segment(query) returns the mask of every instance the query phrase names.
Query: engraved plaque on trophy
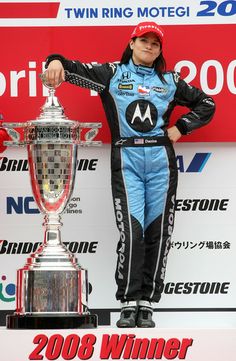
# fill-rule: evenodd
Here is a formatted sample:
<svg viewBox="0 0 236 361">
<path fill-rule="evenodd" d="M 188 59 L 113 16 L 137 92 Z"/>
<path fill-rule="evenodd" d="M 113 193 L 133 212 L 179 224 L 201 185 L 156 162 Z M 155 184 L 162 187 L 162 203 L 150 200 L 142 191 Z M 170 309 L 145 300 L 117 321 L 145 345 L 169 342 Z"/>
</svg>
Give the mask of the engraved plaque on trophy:
<svg viewBox="0 0 236 361">
<path fill-rule="evenodd" d="M 3 127 L 11 134 L 14 128 L 23 128 L 24 140 L 15 139 L 4 143 L 9 146 L 27 146 L 30 178 L 34 198 L 40 210 L 44 215 L 44 221 L 45 233 L 43 242 L 36 252 L 30 255 L 24 267 L 17 271 L 17 292 L 16 311 L 11 315 L 7 315 L 7 328 L 14 329 L 42 329 L 77 328 L 92 328 L 97 327 L 97 315 L 88 313 L 88 272 L 78 264 L 77 259 L 66 248 L 62 243 L 60 231 L 61 223 L 61 215 L 69 201 L 73 190 L 76 170 L 77 152 L 78 147 L 83 146 L 97 145 L 101 143 L 93 140 L 101 123 L 82 123 L 67 119 L 63 109 L 55 95 L 55 90 L 49 87 L 49 94 L 38 118 L 24 123 L 3 123 Z M 91 128 L 85 135 L 85 140 L 81 140 L 81 128 Z"/>
</svg>

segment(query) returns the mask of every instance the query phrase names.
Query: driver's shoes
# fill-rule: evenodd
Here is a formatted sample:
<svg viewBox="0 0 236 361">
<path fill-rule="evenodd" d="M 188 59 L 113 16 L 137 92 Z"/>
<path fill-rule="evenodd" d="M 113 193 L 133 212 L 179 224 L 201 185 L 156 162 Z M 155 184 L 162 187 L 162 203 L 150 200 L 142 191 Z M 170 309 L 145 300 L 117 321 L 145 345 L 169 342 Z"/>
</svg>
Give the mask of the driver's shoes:
<svg viewBox="0 0 236 361">
<path fill-rule="evenodd" d="M 122 328 L 131 328 L 136 327 L 137 306 L 137 305 L 136 301 L 126 301 L 128 302 L 121 303 L 121 310 L 120 319 L 116 322 L 117 327 Z"/>
</svg>

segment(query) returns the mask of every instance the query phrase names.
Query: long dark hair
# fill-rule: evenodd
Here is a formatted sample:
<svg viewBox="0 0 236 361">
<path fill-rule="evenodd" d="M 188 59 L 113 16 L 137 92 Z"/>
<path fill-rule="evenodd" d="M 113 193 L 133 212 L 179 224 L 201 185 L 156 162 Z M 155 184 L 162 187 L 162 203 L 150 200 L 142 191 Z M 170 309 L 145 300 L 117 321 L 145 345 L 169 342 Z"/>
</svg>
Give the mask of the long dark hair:
<svg viewBox="0 0 236 361">
<path fill-rule="evenodd" d="M 166 83 L 166 81 L 163 75 L 164 72 L 166 72 L 166 62 L 162 52 L 161 53 L 155 60 L 153 64 L 153 66 L 157 73 L 160 79 L 163 83 Z M 131 49 L 129 44 L 128 44 L 122 55 L 120 62 L 121 64 L 125 64 L 129 63 L 130 59 L 132 58 L 133 50 Z M 133 38 L 133 40 L 134 42 L 136 38 Z"/>
</svg>

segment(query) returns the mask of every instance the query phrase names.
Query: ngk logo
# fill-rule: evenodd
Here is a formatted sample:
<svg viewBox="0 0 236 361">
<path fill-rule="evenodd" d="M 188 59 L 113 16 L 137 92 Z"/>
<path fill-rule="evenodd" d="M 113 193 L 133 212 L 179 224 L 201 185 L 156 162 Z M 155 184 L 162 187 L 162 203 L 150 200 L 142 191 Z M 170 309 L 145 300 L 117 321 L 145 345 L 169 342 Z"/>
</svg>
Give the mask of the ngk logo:
<svg viewBox="0 0 236 361">
<path fill-rule="evenodd" d="M 40 213 L 37 207 L 36 206 L 34 199 L 32 196 L 25 197 L 21 197 L 21 196 L 16 198 L 12 197 L 7 197 L 6 200 L 6 213 L 9 214 L 17 213 L 18 214 L 36 214 Z"/>
</svg>

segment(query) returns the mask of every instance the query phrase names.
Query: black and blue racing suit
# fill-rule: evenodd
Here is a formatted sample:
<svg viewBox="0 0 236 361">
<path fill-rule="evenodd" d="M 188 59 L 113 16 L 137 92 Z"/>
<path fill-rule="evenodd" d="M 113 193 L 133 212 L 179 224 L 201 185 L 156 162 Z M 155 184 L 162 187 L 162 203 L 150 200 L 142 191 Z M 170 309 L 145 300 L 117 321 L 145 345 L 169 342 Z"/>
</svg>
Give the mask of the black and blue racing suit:
<svg viewBox="0 0 236 361">
<path fill-rule="evenodd" d="M 135 66 L 131 59 L 128 64 L 108 63 L 97 65 L 68 60 L 57 54 L 48 56 L 46 68 L 50 61 L 57 59 L 61 61 L 66 72 L 66 80 L 79 86 L 96 90 L 100 95 L 110 128 L 112 144 L 111 149 L 111 170 L 113 199 L 117 225 L 120 233 L 120 238 L 117 248 L 118 257 L 116 271 L 116 280 L 118 288 L 116 298 L 122 302 L 132 300 L 145 299 L 156 302 L 160 299 L 166 269 L 167 257 L 169 251 L 174 222 L 174 213 L 177 182 L 177 170 L 174 149 L 167 135 L 167 128 L 172 111 L 176 105 L 187 106 L 191 111 L 182 116 L 175 124 L 182 134 L 186 134 L 208 123 L 214 114 L 214 103 L 212 99 L 200 90 L 187 84 L 174 72 L 164 73 L 165 82 L 161 81 L 154 69 L 142 66 Z"/>
</svg>

